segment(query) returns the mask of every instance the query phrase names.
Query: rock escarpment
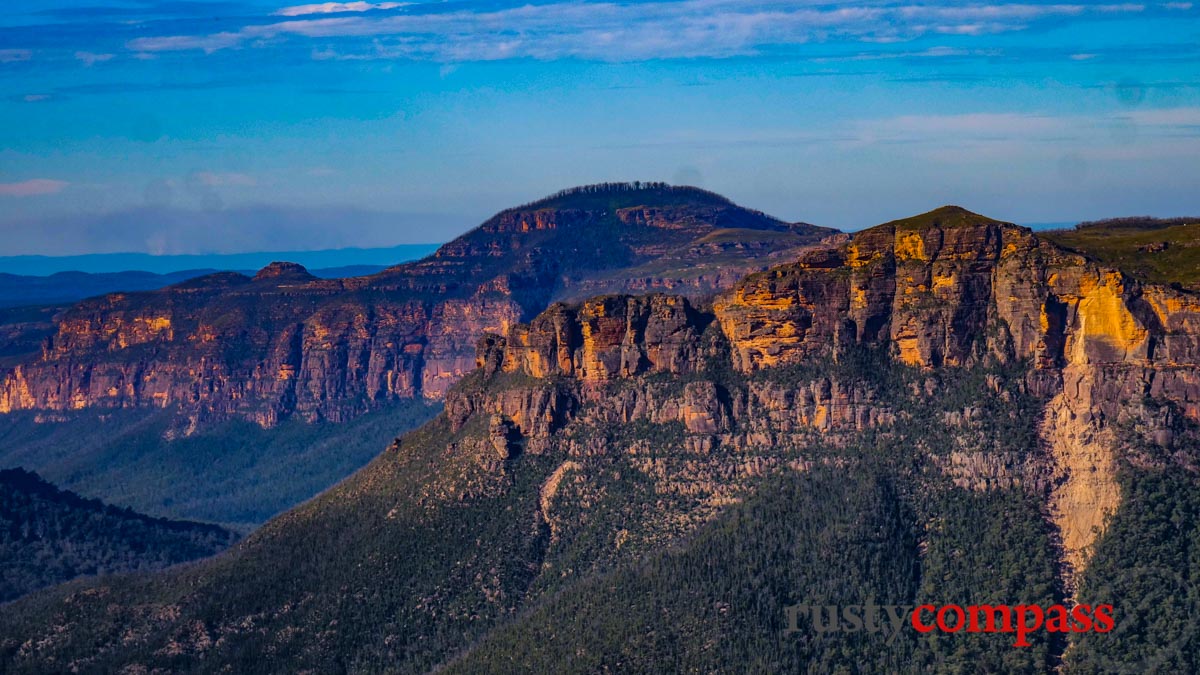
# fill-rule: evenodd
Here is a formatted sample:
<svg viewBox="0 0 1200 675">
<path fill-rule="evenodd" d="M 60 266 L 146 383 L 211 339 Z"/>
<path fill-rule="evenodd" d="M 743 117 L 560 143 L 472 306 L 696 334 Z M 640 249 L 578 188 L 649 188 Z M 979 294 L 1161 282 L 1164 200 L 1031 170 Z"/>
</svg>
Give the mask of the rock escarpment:
<svg viewBox="0 0 1200 675">
<path fill-rule="evenodd" d="M 1157 442 L 1168 442 L 1180 422 L 1200 422 L 1200 305 L 1192 293 L 1144 283 L 1042 240 L 1027 229 L 986 219 L 953 206 L 870 229 L 835 253 L 824 252 L 750 278 L 716 303 L 716 315 L 733 345 L 735 367 L 747 371 L 815 359 L 833 358 L 849 344 L 885 343 L 899 361 L 918 367 L 959 366 L 987 359 L 1027 360 L 1034 366 L 1029 385 L 1050 400 L 1042 429 L 1045 443 L 1054 456 L 1058 481 L 1051 504 L 1072 563 L 1082 565 L 1085 551 L 1120 500 L 1114 475 L 1115 427 L 1134 425 Z"/>
<path fill-rule="evenodd" d="M 1042 240 L 1028 230 L 949 207 L 861 232 L 841 247 L 808 253 L 797 262 L 752 275 L 708 305 L 673 296 L 601 297 L 573 306 L 555 305 L 527 325 L 518 325 L 481 343 L 478 361 L 483 373 L 531 382 L 485 398 L 458 393 L 446 404 L 452 423 L 461 425 L 477 410 L 509 421 L 537 452 L 583 403 L 591 403 L 590 425 L 678 424 L 691 449 L 707 453 L 723 447 L 759 462 L 778 462 L 777 449 L 843 440 L 864 429 L 887 427 L 907 415 L 893 393 L 836 376 L 837 365 L 869 350 L 909 369 L 919 401 L 944 397 L 945 373 L 983 368 L 1014 368 L 1023 372 L 1016 390 L 989 375 L 981 393 L 997 398 L 998 410 L 971 408 L 938 412 L 944 423 L 961 430 L 951 447 L 930 451 L 936 465 L 961 485 L 978 488 L 1024 485 L 1044 492 L 1048 511 L 1061 530 L 1066 560 L 1077 569 L 1086 563 L 1087 550 L 1121 500 L 1116 475 L 1117 457 L 1140 461 L 1121 439 L 1131 434 L 1168 449 L 1200 419 L 1200 302 L 1190 293 L 1142 283 Z M 989 415 L 1014 413 L 1019 394 L 1040 402 L 1030 411 L 1031 447 L 995 451 L 1001 441 L 973 431 Z M 659 386 L 658 375 L 683 384 L 675 388 Z M 720 369 L 729 369 L 731 379 L 713 381 Z M 578 447 L 585 456 L 601 447 Z"/>
<path fill-rule="evenodd" d="M 1194 535 L 1169 497 L 1121 501 L 1124 485 L 1137 495 L 1136 480 L 1114 483 L 1114 472 L 1134 467 L 1195 473 L 1195 304 L 1189 295 L 1135 282 L 1111 269 L 1043 243 L 1032 232 L 951 208 L 859 233 L 844 245 L 749 278 L 712 302 L 677 296 L 607 296 L 558 305 L 478 341 L 477 368 L 447 392 L 443 416 L 404 437 L 352 478 L 272 522 L 224 558 L 146 581 L 70 589 L 0 616 L 0 659 L 34 673 L 53 662 L 77 669 L 163 669 L 237 663 L 247 654 L 292 653 L 291 669 L 335 670 L 349 662 L 426 673 L 478 645 L 488 632 L 535 615 L 578 583 L 596 583 L 542 629 L 512 642 L 516 655 L 538 640 L 553 643 L 577 614 L 609 593 L 651 610 L 629 630 L 668 627 L 659 598 L 681 578 L 697 578 L 712 594 L 687 593 L 679 604 L 703 630 L 667 636 L 660 645 L 773 641 L 783 605 L 827 578 L 850 602 L 859 602 L 867 581 L 898 582 L 896 602 L 1070 603 L 1070 570 L 1087 562 L 1087 545 L 1111 508 L 1120 510 L 1109 531 L 1120 546 L 1163 548 L 1170 566 Z M 614 570 L 644 568 L 649 556 L 699 542 L 695 566 L 673 567 L 653 586 L 613 586 Z M 1018 652 L 1008 636 L 979 636 L 1002 641 L 990 668 L 1004 670 L 1012 654 L 1032 654 L 1028 671 L 1071 658 L 1062 644 Z M 772 511 L 752 530 L 737 504 L 769 496 L 790 504 L 803 495 L 815 498 L 799 508 Z M 822 474 L 850 491 L 780 490 L 793 473 Z M 729 583 L 749 562 L 811 575 L 767 584 L 757 572 Z M 842 563 L 898 557 L 905 563 L 895 570 L 868 565 L 862 577 L 846 577 Z M 1117 559 L 1157 585 L 1157 555 Z M 1164 512 L 1149 520 L 1150 538 L 1121 518 L 1138 506 Z M 850 496 L 876 500 L 895 518 L 875 521 Z M 599 635 L 631 614 L 627 608 L 604 615 L 589 634 Z M 775 595 L 781 605 L 749 622 L 747 610 Z M 708 547 L 714 527 L 727 533 L 732 551 Z M 979 653 L 956 642 L 953 655 L 976 667 Z M 934 643 L 924 662 L 935 668 L 951 655 Z M 805 519 L 821 503 L 847 519 Z M 1084 587 L 1080 600 L 1096 605 L 1110 590 Z M 746 626 L 747 632 L 712 634 L 707 629 L 724 624 Z M 1165 588 L 1164 594 L 1192 597 L 1194 584 Z M 799 524 L 812 538 L 795 531 L 777 532 L 779 523 Z M 879 670 L 903 669 L 905 661 L 880 660 Z M 1157 616 L 1177 624 L 1169 600 Z M 1087 574 L 1104 569 L 1103 545 Z M 696 669 L 720 671 L 739 657 Z M 1158 645 L 1155 623 L 1142 644 Z M 799 651 L 796 667 L 815 662 Z M 1195 488 L 1185 475 L 1178 490 Z"/>
<path fill-rule="evenodd" d="M 110 295 L 80 303 L 59 316 L 55 331 L 39 351 L 0 370 L 0 413 L 26 409 L 63 410 L 96 407 L 179 407 L 193 424 L 242 416 L 269 427 L 290 416 L 340 421 L 398 398 L 440 399 L 448 387 L 473 368 L 475 341 L 486 332 L 503 332 L 520 320 L 529 320 L 554 300 L 602 288 L 618 291 L 663 287 L 698 297 L 729 286 L 739 277 L 820 241 L 832 230 L 786 223 L 739 207 L 711 193 L 653 183 L 586 187 L 503 212 L 425 259 L 364 278 L 317 280 L 296 264 L 275 263 L 251 278 L 233 273 L 211 275 L 154 292 Z M 695 274 L 704 264 L 721 268 L 721 273 Z"/>
<path fill-rule="evenodd" d="M 479 355 L 480 375 L 517 383 L 484 395 L 467 385 L 447 399 L 447 415 L 456 430 L 485 414 L 488 461 L 502 463 L 557 447 L 556 435 L 584 408 L 591 433 L 570 437 L 568 455 L 595 456 L 611 452 L 610 426 L 648 424 L 676 430 L 687 453 L 718 457 L 724 447 L 740 454 L 737 463 L 685 463 L 677 476 L 648 439 L 621 446 L 659 476 L 693 477 L 663 484 L 663 490 L 710 491 L 714 504 L 731 497 L 720 479 L 813 460 L 799 448 L 844 444 L 866 429 L 886 429 L 923 414 L 961 431 L 930 452 L 931 461 L 958 484 L 976 489 L 1023 484 L 1044 490 L 1072 565 L 1083 565 L 1089 545 L 1121 498 L 1114 474 L 1117 459 L 1139 460 L 1124 440 L 1132 434 L 1171 453 L 1200 418 L 1200 300 L 1188 292 L 1145 283 L 1044 240 L 1029 230 L 950 207 L 880 226 L 794 254 L 794 261 L 749 276 L 708 302 L 711 286 L 695 285 L 690 295 L 602 296 L 571 305 L 554 301 L 650 267 L 687 285 L 678 263 L 713 246 L 741 247 L 747 230 L 760 234 L 749 250 L 777 237 L 790 250 L 829 233 L 786 225 L 703 193 L 633 188 L 573 193 L 503 213 L 426 260 L 360 279 L 316 281 L 294 266 L 274 265 L 253 279 L 229 273 L 179 285 L 161 293 L 111 296 L 82 303 L 64 315 L 39 357 L 11 368 L 0 385 L 0 410 L 179 404 L 196 421 L 243 415 L 268 426 L 290 415 L 338 420 L 396 398 L 438 397 L 476 365 L 476 339 L 488 333 Z M 1018 381 L 989 371 L 980 392 L 996 399 L 995 407 L 934 405 L 958 371 L 1021 369 Z M 991 438 L 990 415 L 1012 415 L 1021 396 L 1039 401 L 1029 418 L 1030 448 Z M 889 389 L 854 374 L 863 353 L 883 354 L 909 378 Z M 751 256 L 743 264 L 763 266 L 769 257 Z"/>
</svg>

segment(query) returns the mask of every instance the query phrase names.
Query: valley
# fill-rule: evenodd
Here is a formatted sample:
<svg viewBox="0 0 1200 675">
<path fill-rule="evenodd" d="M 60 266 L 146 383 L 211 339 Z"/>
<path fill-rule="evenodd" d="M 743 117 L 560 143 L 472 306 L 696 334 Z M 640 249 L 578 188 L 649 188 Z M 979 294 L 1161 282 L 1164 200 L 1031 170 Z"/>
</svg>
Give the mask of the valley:
<svg viewBox="0 0 1200 675">
<path fill-rule="evenodd" d="M 1191 612 L 1196 510 L 1200 394 L 1200 305 L 1188 291 L 1147 283 L 1022 228 L 951 206 L 832 240 L 711 294 L 614 294 L 556 303 L 484 335 L 459 382 L 445 388 L 442 413 L 394 442 L 344 482 L 268 522 L 228 552 L 189 567 L 64 586 L 17 601 L 0 619 L 0 661 L 8 671 L 142 669 L 150 671 L 492 672 L 508 663 L 570 672 L 683 670 L 847 668 L 1098 672 L 1196 668 Z M 1014 649 L 1009 635 L 906 635 L 889 644 L 872 634 L 786 635 L 786 605 L 1069 603 L 1114 604 L 1117 628 L 1111 635 L 1031 635 L 1032 647 Z"/>
</svg>

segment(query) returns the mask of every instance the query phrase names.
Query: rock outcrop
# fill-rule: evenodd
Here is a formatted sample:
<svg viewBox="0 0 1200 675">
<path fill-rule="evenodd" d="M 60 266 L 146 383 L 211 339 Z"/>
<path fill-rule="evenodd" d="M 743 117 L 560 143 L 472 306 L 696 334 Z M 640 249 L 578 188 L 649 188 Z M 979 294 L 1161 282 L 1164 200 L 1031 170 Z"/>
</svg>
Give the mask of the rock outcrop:
<svg viewBox="0 0 1200 675">
<path fill-rule="evenodd" d="M 977 488 L 1021 484 L 1042 486 L 1073 566 L 1086 564 L 1086 551 L 1120 498 L 1114 471 L 1129 429 L 1151 443 L 1168 447 L 1200 418 L 1200 299 L 1187 291 L 1144 283 L 1041 238 L 1028 229 L 950 207 L 865 230 L 847 239 L 775 221 L 705 193 L 633 186 L 611 192 L 585 191 L 504 212 L 425 260 L 365 278 L 317 281 L 296 265 L 274 264 L 254 277 L 223 273 L 151 294 L 112 295 L 80 304 L 62 316 L 38 358 L 11 367 L 0 382 L 0 411 L 114 406 L 179 405 L 194 421 L 244 416 L 269 426 L 290 415 L 339 420 L 395 398 L 440 397 L 478 364 L 480 377 L 503 377 L 522 384 L 482 394 L 465 386 L 446 401 L 447 416 L 456 430 L 477 414 L 488 414 L 491 460 L 547 451 L 555 434 L 586 403 L 595 425 L 671 424 L 702 454 L 725 446 L 746 454 L 745 472 L 782 461 L 769 448 L 826 440 L 893 424 L 908 414 L 879 392 L 826 368 L 864 350 L 879 352 L 919 374 L 997 364 L 1028 364 L 1021 390 L 1041 400 L 1040 452 L 1014 459 L 1010 450 L 992 452 L 985 436 L 940 455 L 936 464 L 961 485 Z M 684 285 L 690 252 L 739 248 L 758 252 L 740 261 L 752 269 L 786 248 L 794 260 L 748 276 L 710 301 L 711 286 L 691 286 L 689 295 L 606 295 L 573 303 L 555 302 L 583 289 L 628 283 L 640 289 L 647 264 Z M 968 408 L 937 413 L 963 429 L 978 424 L 979 410 Z M 578 456 L 607 452 L 602 437 L 574 440 Z M 937 377 L 913 385 L 923 397 L 937 397 Z M 789 381 L 766 375 L 796 369 L 810 369 Z M 739 379 L 736 386 L 719 381 L 723 371 Z"/>
<path fill-rule="evenodd" d="M 321 281 L 294 263 L 273 263 L 251 278 L 235 273 L 215 274 L 154 292 L 110 295 L 82 302 L 62 314 L 40 352 L 0 368 L 0 413 L 26 409 L 63 410 L 96 407 L 179 407 L 191 429 L 207 421 L 244 417 L 269 427 L 290 416 L 341 421 L 392 400 L 422 397 L 435 400 L 474 366 L 476 340 L 485 333 L 503 333 L 519 321 L 529 320 L 555 300 L 602 288 L 620 292 L 668 287 L 679 293 L 701 296 L 729 286 L 746 273 L 764 268 L 825 238 L 832 230 L 784 223 L 700 190 L 651 183 L 582 188 L 502 213 L 438 250 L 432 257 L 367 277 Z M 695 275 L 699 261 L 721 266 L 721 273 Z"/>
<path fill-rule="evenodd" d="M 604 381 L 650 373 L 692 373 L 699 363 L 702 347 L 700 337 L 710 316 L 699 313 L 684 297 L 652 295 L 648 296 L 608 296 L 586 301 L 575 308 L 559 304 L 542 313 L 529 324 L 513 326 L 504 340 L 497 364 L 503 370 L 540 378 L 555 376 L 575 377 L 585 382 Z M 487 352 L 478 357 L 479 366 L 494 361 L 498 356 Z"/>
<path fill-rule="evenodd" d="M 447 391 L 443 415 L 405 436 L 358 474 L 270 524 L 225 558 L 143 582 L 122 580 L 69 589 L 10 620 L 0 655 L 35 672 L 53 663 L 76 669 L 164 668 L 231 663 L 267 646 L 306 655 L 299 669 L 375 663 L 426 672 L 481 641 L 476 633 L 539 613 L 577 581 L 587 584 L 561 617 L 628 587 L 633 604 L 658 595 L 688 569 L 715 595 L 682 594 L 704 643 L 714 622 L 747 625 L 761 635 L 759 602 L 795 602 L 793 579 L 831 580 L 822 593 L 881 592 L 913 603 L 950 591 L 973 602 L 1067 604 L 1095 539 L 1115 509 L 1152 529 L 1113 525 L 1093 566 L 1104 588 L 1082 588 L 1080 601 L 1097 606 L 1125 588 L 1160 585 L 1166 613 L 1120 619 L 1158 664 L 1158 621 L 1174 621 L 1171 598 L 1193 592 L 1171 580 L 1195 530 L 1185 525 L 1194 503 L 1157 490 L 1192 490 L 1199 467 L 1196 381 L 1200 365 L 1200 303 L 1189 293 L 1145 283 L 1043 240 L 1031 231 L 951 207 L 886 224 L 742 281 L 717 297 L 607 295 L 580 302 L 554 303 L 524 323 L 526 307 L 478 342 L 470 373 Z M 162 326 L 148 313 L 126 315 L 133 351 L 195 333 L 174 316 Z M 799 548 L 778 584 L 755 572 L 734 586 L 710 583 L 715 561 L 775 563 Z M 533 211 L 492 226 L 539 236 L 580 221 Z M 1029 649 L 1032 670 L 1071 656 L 1087 635 Z M 614 580 L 664 560 L 660 582 L 621 586 Z M 821 481 L 786 487 L 791 471 L 826 475 L 826 486 L 846 479 L 851 491 L 821 489 Z M 774 528 L 793 519 L 815 534 L 803 548 Z M 444 651 L 419 663 L 401 653 L 422 642 L 438 642 Z M 330 554 L 280 571 L 278 566 L 325 541 Z M 732 546 L 715 548 L 707 524 L 719 516 Z M 802 510 L 764 508 L 762 498 L 789 501 L 811 495 Z M 1122 485 L 1152 496 L 1124 512 Z M 846 519 L 803 519 L 820 501 Z M 1111 541 L 1124 549 L 1148 548 L 1148 556 L 1113 558 Z M 862 575 L 847 576 L 842 562 L 866 560 Z M 309 645 L 338 644 L 338 650 L 309 657 Z M 928 664 L 947 664 L 945 650 L 933 646 Z M 879 573 L 882 559 L 903 560 L 894 573 Z M 634 631 L 662 619 L 656 604 Z M 694 541 L 694 565 L 676 564 Z M 1010 639 L 991 663 L 1009 663 Z M 457 258 L 433 258 L 427 264 L 452 268 Z M 974 664 L 981 653 L 971 646 L 959 655 Z M 345 327 L 366 326 L 347 308 Z M 558 620 L 532 635 L 554 637 Z M 875 665 L 896 669 L 890 650 Z M 743 499 L 758 512 L 728 508 Z M 529 281 L 505 277 L 509 290 Z M 632 221 L 659 223 L 644 211 Z M 1128 559 L 1130 574 L 1113 572 Z"/>
<path fill-rule="evenodd" d="M 1028 364 L 1021 388 L 1044 402 L 1037 430 L 1040 446 L 1025 454 L 987 450 L 994 440 L 981 437 L 935 460 L 958 484 L 979 489 L 1023 485 L 1045 493 L 1048 512 L 1061 530 L 1066 560 L 1074 568 L 1085 566 L 1089 547 L 1121 500 L 1115 472 L 1123 450 L 1120 431 L 1133 428 L 1150 443 L 1170 444 L 1180 425 L 1200 423 L 1200 302 L 1190 293 L 1142 283 L 1040 239 L 1029 230 L 948 206 L 931 213 L 865 230 L 840 247 L 811 252 L 792 263 L 750 276 L 708 305 L 673 296 L 605 296 L 574 305 L 555 305 L 526 325 L 519 324 L 481 342 L 478 360 L 484 374 L 518 376 L 541 384 L 517 386 L 486 397 L 458 394 L 447 405 L 452 420 L 463 421 L 476 409 L 517 421 L 514 429 L 537 443 L 566 422 L 579 402 L 591 402 L 594 424 L 678 423 L 691 448 L 704 453 L 721 446 L 768 463 L 769 448 L 810 442 L 815 432 L 832 441 L 863 429 L 889 426 L 902 414 L 872 389 L 818 371 L 864 349 L 884 352 L 916 373 L 998 364 Z M 944 422 L 966 430 L 978 423 L 979 409 L 944 412 Z M 724 389 L 712 380 L 713 368 L 728 368 L 742 378 L 736 388 Z M 785 384 L 767 374 L 808 367 L 812 373 Z M 684 383 L 677 389 L 655 385 L 659 375 Z M 921 395 L 940 396 L 932 378 Z M 638 384 L 614 388 L 610 385 L 624 379 Z M 570 380 L 567 390 L 545 383 Z M 580 446 L 583 455 L 599 449 Z"/>
</svg>

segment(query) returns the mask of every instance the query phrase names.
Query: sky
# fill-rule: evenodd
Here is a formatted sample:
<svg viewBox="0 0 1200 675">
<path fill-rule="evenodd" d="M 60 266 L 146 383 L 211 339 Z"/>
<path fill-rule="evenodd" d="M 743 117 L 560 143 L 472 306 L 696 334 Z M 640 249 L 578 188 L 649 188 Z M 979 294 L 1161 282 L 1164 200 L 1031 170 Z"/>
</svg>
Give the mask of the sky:
<svg viewBox="0 0 1200 675">
<path fill-rule="evenodd" d="M 1187 2 L 1106 3 L 982 2 L 776 2 L 772 0 L 360 2 L 305 4 L 259 0 L 25 0 L 0 7 L 0 255 L 136 252 L 179 254 L 385 246 L 446 241 L 500 210 L 567 187 L 605 181 L 659 180 L 701 186 L 778 217 L 853 230 L 952 203 L 998 218 L 1022 223 L 1069 222 L 1121 215 L 1200 215 L 1200 5 Z"/>
</svg>

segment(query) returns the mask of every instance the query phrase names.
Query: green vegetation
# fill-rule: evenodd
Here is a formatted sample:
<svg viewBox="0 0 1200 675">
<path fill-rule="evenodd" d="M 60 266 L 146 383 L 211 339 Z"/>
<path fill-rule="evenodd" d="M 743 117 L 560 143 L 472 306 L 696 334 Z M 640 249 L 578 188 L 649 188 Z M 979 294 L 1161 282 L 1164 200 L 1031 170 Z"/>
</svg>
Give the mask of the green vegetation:
<svg viewBox="0 0 1200 675">
<path fill-rule="evenodd" d="M 244 532 L 325 489 L 367 463 L 397 435 L 434 417 L 440 407 L 421 401 L 404 401 L 340 424 L 326 422 L 311 424 L 293 418 L 270 430 L 237 419 L 206 428 L 190 436 L 181 434 L 179 417 L 174 409 L 146 411 L 69 412 L 46 424 L 43 415 L 26 411 L 7 415 L 0 429 L 0 467 L 23 467 L 35 470 L 61 487 L 152 515 L 220 523 Z"/>
<path fill-rule="evenodd" d="M 958 206 L 947 205 L 923 214 L 886 223 L 882 227 L 892 226 L 897 230 L 922 230 L 934 227 L 939 227 L 945 229 L 957 227 L 974 226 L 981 224 L 1002 224 L 1002 222 L 972 212 Z"/>
<path fill-rule="evenodd" d="M 0 470 L 0 604 L 32 591 L 86 575 L 155 570 L 181 562 L 209 556 L 226 548 L 236 540 L 237 534 L 213 525 L 151 518 L 134 512 L 105 505 L 96 500 L 86 500 L 73 493 L 60 490 L 42 480 L 37 474 L 19 470 Z"/>
<path fill-rule="evenodd" d="M 562 208 L 592 210 L 604 209 L 613 210 L 635 206 L 665 207 L 684 206 L 733 206 L 732 202 L 719 194 L 691 186 L 674 186 L 661 182 L 638 182 L 624 183 L 619 182 L 589 185 L 566 189 L 552 195 L 514 208 L 509 211 Z"/>
<path fill-rule="evenodd" d="M 1039 235 L 1059 245 L 1119 269 L 1139 279 L 1158 284 L 1178 284 L 1192 290 L 1200 290 L 1200 218 L 1160 220 L 1147 218 L 1130 218 L 1079 224 L 1074 230 L 1042 231 Z"/>
<path fill-rule="evenodd" d="M 583 400 L 545 452 L 498 461 L 487 440 L 487 415 L 477 415 L 454 433 L 443 416 L 422 428 L 335 488 L 272 521 L 232 551 L 196 566 L 154 576 L 111 579 L 98 587 L 74 584 L 24 599 L 0 620 L 0 660 L 10 672 L 35 670 L 49 659 L 95 671 L 135 664 L 178 672 L 210 670 L 217 663 L 241 672 L 422 672 L 450 662 L 464 671 L 530 669 L 559 664 L 555 671 L 722 670 L 732 663 L 752 672 L 849 669 L 862 662 L 880 670 L 973 668 L 1036 670 L 1054 662 L 1063 649 L 1040 636 L 1032 649 L 1013 650 L 1010 635 L 917 637 L 909 632 L 891 644 L 867 634 L 782 634 L 785 606 L 795 603 L 902 604 L 988 600 L 1047 604 L 1060 598 L 1051 537 L 1035 496 L 1013 489 L 981 493 L 957 487 L 932 463 L 958 440 L 998 435 L 981 450 L 1025 454 L 1036 417 L 1017 415 L 961 428 L 939 422 L 953 406 L 980 405 L 998 389 L 1019 394 L 1021 368 L 996 365 L 947 373 L 942 381 L 926 384 L 929 374 L 890 363 L 873 350 L 848 354 L 836 364 L 783 374 L 798 389 L 828 377 L 871 384 L 895 399 L 899 422 L 846 443 L 784 442 L 761 456 L 816 460 L 808 473 L 786 471 L 758 482 L 726 473 L 743 452 L 722 446 L 700 453 L 687 450 L 681 423 L 606 423 L 607 403 L 626 395 L 675 396 L 698 378 L 715 382 L 720 396 L 734 400 L 767 375 L 745 378 L 713 361 L 704 375 L 615 383 L 597 398 Z M 560 395 L 579 396 L 569 381 L 540 382 L 502 372 L 489 379 L 476 374 L 463 382 L 461 391 L 511 396 L 533 385 L 557 387 Z M 60 636 L 33 659 L 18 656 L 19 646 L 65 604 L 72 610 Z M 602 450 L 575 455 L 545 520 L 541 491 L 550 475 L 565 467 L 568 448 Z M 722 482 L 744 483 L 743 504 L 716 510 L 707 505 Z"/>
<path fill-rule="evenodd" d="M 745 500 L 693 534 L 677 534 L 665 551 L 646 527 L 656 519 L 644 512 L 683 513 L 696 505 L 688 496 L 663 495 L 636 472 L 616 469 L 588 476 L 594 487 L 562 498 L 564 527 L 547 556 L 548 573 L 534 585 L 540 597 L 453 662 L 449 672 L 543 671 L 566 672 L 725 672 L 734 664 L 739 672 L 1040 672 L 1056 667 L 1066 645 L 1039 634 L 1030 648 L 1014 649 L 1008 635 L 934 635 L 922 638 L 909 630 L 894 642 L 866 634 L 783 633 L 788 604 L 1030 603 L 1048 606 L 1062 601 L 1055 535 L 1042 510 L 1041 496 L 1021 489 L 993 488 L 983 492 L 956 487 L 928 461 L 961 445 L 1012 459 L 1036 452 L 1037 399 L 1023 392 L 1024 364 L 1003 364 L 929 372 L 897 365 L 878 349 L 850 350 L 835 363 L 812 363 L 754 373 L 748 382 L 769 382 L 797 391 L 825 378 L 866 387 L 893 406 L 901 421 L 891 427 L 863 432 L 847 447 L 814 440 L 802 447 L 776 446 L 781 456 L 827 457 L 832 464 L 817 464 L 806 474 L 789 473 L 766 480 Z M 574 429 L 572 438 L 582 444 L 600 435 L 602 447 L 623 448 L 648 438 L 659 463 L 696 462 L 695 456 L 679 455 L 682 428 L 642 423 Z M 656 397 L 676 396 L 689 381 L 709 379 L 735 399 L 748 380 L 728 370 L 718 355 L 703 376 L 646 378 Z M 971 422 L 939 423 L 945 413 L 978 408 Z M 612 545 L 615 528 L 624 546 Z"/>
<path fill-rule="evenodd" d="M 518 603 L 539 568 L 546 544 L 545 531 L 535 518 L 539 484 L 548 472 L 544 462 L 529 456 L 519 471 L 503 477 L 496 490 L 465 498 L 478 470 L 446 450 L 455 440 L 444 421 L 437 421 L 406 437 L 401 450 L 385 452 L 365 469 L 336 488 L 272 521 L 226 554 L 206 562 L 150 576 L 129 576 L 104 580 L 100 597 L 78 582 L 26 598 L 0 615 L 0 668 L 9 673 L 43 671 L 44 664 L 12 665 L 20 646 L 12 636 L 39 632 L 45 613 L 70 603 L 69 629 L 49 647 L 59 663 L 73 662 L 89 672 L 114 672 L 130 662 L 149 663 L 170 672 L 207 672 L 218 662 L 239 673 L 312 671 L 326 673 L 394 670 L 422 673 L 475 638 Z M 130 639 L 123 644 L 111 638 L 123 635 Z"/>
<path fill-rule="evenodd" d="M 1080 601 L 1094 604 L 1105 603 L 1114 605 L 1115 630 L 1110 634 L 1081 634 L 1077 647 L 1069 654 L 1074 673 L 1200 673 L 1200 537 L 1200 483 L 1194 473 L 1180 468 L 1142 469 L 1126 466 L 1121 475 L 1123 502 L 1096 547 L 1095 554 L 1081 583 Z"/>
<path fill-rule="evenodd" d="M 749 501 L 730 510 L 683 545 L 579 583 L 529 611 L 488 637 L 450 668 L 450 672 L 493 672 L 511 669 L 526 672 L 592 673 L 597 672 L 722 672 L 735 663 L 740 672 L 785 672 L 803 665 L 825 672 L 857 664 L 860 668 L 897 669 L 905 655 L 887 648 L 883 636 L 865 634 L 787 635 L 785 606 L 795 603 L 859 605 L 872 598 L 880 604 L 904 604 L 915 595 L 919 566 L 910 513 L 905 512 L 893 487 L 869 470 L 844 473 L 821 468 L 807 475 L 795 474 L 765 483 Z"/>
<path fill-rule="evenodd" d="M 537 604 L 491 634 L 449 667 L 449 672 L 480 673 L 514 669 L 524 672 L 725 672 L 734 664 L 739 672 L 912 672 L 927 668 L 943 672 L 1013 672 L 1042 670 L 1052 664 L 1050 647 L 1043 639 L 1030 649 L 1014 650 L 1008 635 L 939 635 L 922 638 L 907 628 L 891 642 L 887 633 L 819 633 L 803 622 L 799 633 L 787 633 L 787 605 L 898 605 L 1023 601 L 1048 604 L 1059 601 L 1048 534 L 1033 499 L 1014 491 L 982 495 L 954 488 L 905 497 L 905 481 L 896 482 L 896 468 L 869 457 L 843 468 L 818 467 L 805 474 L 792 473 L 764 482 L 754 495 L 678 546 L 582 581 Z M 920 524 L 927 513 L 941 514 L 936 525 L 924 533 Z"/>
</svg>

